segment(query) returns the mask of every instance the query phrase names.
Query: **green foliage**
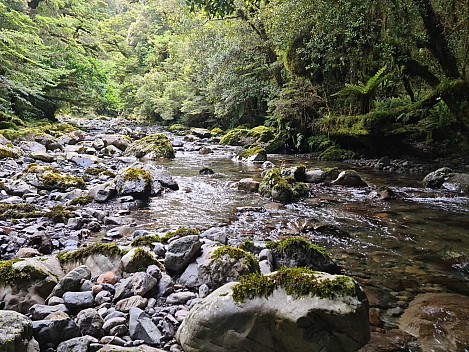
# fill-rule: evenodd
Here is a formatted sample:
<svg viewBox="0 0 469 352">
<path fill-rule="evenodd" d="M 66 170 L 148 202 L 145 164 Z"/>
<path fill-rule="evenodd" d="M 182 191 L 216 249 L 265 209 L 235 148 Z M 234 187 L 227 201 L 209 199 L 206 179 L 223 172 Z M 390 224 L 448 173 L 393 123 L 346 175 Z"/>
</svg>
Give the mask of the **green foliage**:
<svg viewBox="0 0 469 352">
<path fill-rule="evenodd" d="M 133 155 L 138 158 L 142 158 L 146 155 L 151 153 L 153 158 L 174 158 L 174 151 L 170 140 L 163 134 L 158 133 L 158 134 L 149 135 L 132 143 L 125 151 L 126 155 Z"/>
<path fill-rule="evenodd" d="M 56 255 L 57 259 L 61 264 L 65 264 L 71 262 L 77 262 L 81 260 L 85 259 L 93 255 L 101 254 L 107 256 L 122 256 L 123 254 L 119 248 L 117 244 L 107 244 L 97 243 L 79 249 L 75 251 L 65 252 L 61 252 Z"/>
<path fill-rule="evenodd" d="M 133 247 L 137 247 L 144 246 L 152 247 L 155 243 L 164 241 L 157 235 L 150 235 L 146 236 L 142 236 L 135 239 L 131 242 L 131 246 Z"/>
<path fill-rule="evenodd" d="M 332 145 L 323 151 L 319 154 L 319 159 L 324 160 L 336 161 L 352 159 L 356 157 L 356 155 L 353 151 L 347 150 L 341 148 L 336 145 Z"/>
<path fill-rule="evenodd" d="M 264 276 L 257 274 L 252 274 L 242 278 L 239 283 L 233 287 L 233 293 L 232 297 L 235 302 L 241 303 L 248 299 L 252 299 L 260 297 L 268 298 L 275 290 L 281 288 L 285 290 L 287 294 L 297 298 L 305 296 L 315 296 L 324 299 L 334 299 L 338 297 L 345 297 L 349 296 L 356 297 L 355 281 L 351 278 L 346 276 L 337 276 L 331 279 L 320 279 L 315 272 L 305 268 L 282 268 L 272 275 Z"/>
<path fill-rule="evenodd" d="M 93 202 L 94 198 L 91 196 L 82 196 L 75 198 L 69 202 L 69 205 L 73 206 L 77 205 L 81 205 L 82 206 L 87 205 Z"/>
</svg>

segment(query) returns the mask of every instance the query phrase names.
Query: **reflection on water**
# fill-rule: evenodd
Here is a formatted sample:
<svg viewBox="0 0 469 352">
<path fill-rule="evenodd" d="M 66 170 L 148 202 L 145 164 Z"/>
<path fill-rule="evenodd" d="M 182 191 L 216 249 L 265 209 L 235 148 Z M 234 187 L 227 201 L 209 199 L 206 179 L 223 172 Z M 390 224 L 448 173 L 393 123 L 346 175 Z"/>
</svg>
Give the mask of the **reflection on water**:
<svg viewBox="0 0 469 352">
<path fill-rule="evenodd" d="M 241 164 L 230 160 L 235 150 L 224 147 L 214 147 L 212 155 L 200 155 L 196 152 L 178 152 L 174 160 L 163 162 L 180 185 L 180 190 L 153 198 L 148 209 L 134 213 L 135 220 L 155 229 L 164 229 L 184 226 L 206 229 L 220 225 L 231 239 L 242 241 L 246 239 L 258 240 L 275 239 L 285 236 L 298 235 L 308 237 L 327 248 L 336 261 L 349 273 L 361 279 L 366 284 L 392 292 L 407 291 L 408 297 L 398 298 L 408 301 L 419 292 L 434 291 L 452 291 L 469 294 L 469 197 L 456 197 L 446 192 L 418 188 L 421 177 L 387 174 L 368 169 L 358 170 L 367 183 L 376 187 L 384 185 L 392 188 L 398 199 L 387 201 L 370 200 L 369 189 L 351 189 L 340 187 L 313 186 L 313 197 L 297 203 L 284 206 L 257 195 L 236 190 L 234 183 L 242 178 L 251 177 L 260 180 L 260 165 Z M 280 157 L 271 159 L 276 164 L 290 165 L 301 162 L 306 164 L 308 168 L 337 166 L 341 169 L 351 168 L 348 164 L 320 163 L 311 160 Z M 215 174 L 208 176 L 199 174 L 199 170 L 204 167 L 212 168 Z M 257 207 L 240 211 L 244 207 Z"/>
</svg>

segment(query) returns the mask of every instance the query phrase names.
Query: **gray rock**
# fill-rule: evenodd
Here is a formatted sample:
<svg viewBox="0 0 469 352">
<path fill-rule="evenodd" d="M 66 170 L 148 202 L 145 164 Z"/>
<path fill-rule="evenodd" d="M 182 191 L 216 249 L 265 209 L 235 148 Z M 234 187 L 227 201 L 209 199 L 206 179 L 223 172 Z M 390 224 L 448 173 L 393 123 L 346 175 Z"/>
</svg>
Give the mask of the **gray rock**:
<svg viewBox="0 0 469 352">
<path fill-rule="evenodd" d="M 423 182 L 424 187 L 432 188 L 436 189 L 441 187 L 445 181 L 449 178 L 452 173 L 452 169 L 445 167 L 443 167 L 426 175 L 423 180 L 422 182 Z"/>
<path fill-rule="evenodd" d="M 156 279 L 152 276 L 146 273 L 142 272 L 136 272 L 132 278 L 133 290 L 133 294 L 143 296 L 157 285 L 158 281 L 157 279 Z"/>
<path fill-rule="evenodd" d="M 148 300 L 147 299 L 140 296 L 132 296 L 132 297 L 121 300 L 116 304 L 116 310 L 118 310 L 124 312 L 129 312 L 131 308 L 136 307 L 141 308 L 145 308 Z"/>
<path fill-rule="evenodd" d="M 39 151 L 37 152 L 31 152 L 28 156 L 33 159 L 35 160 L 44 161 L 42 162 L 50 163 L 54 161 L 55 160 L 54 156 L 50 154 L 45 151 Z"/>
<path fill-rule="evenodd" d="M 126 279 L 122 279 L 116 286 L 116 290 L 114 296 L 114 301 L 116 302 L 125 298 L 128 298 L 132 296 L 133 290 L 133 285 L 132 278 L 128 278 Z"/>
<path fill-rule="evenodd" d="M 64 303 L 69 310 L 75 311 L 84 309 L 94 307 L 94 299 L 93 295 L 91 291 L 86 291 L 84 292 L 67 292 L 63 294 L 62 298 L 64 299 Z"/>
<path fill-rule="evenodd" d="M 127 319 L 124 317 L 112 317 L 114 318 L 107 319 L 103 326 L 103 330 L 107 333 L 109 333 L 111 329 L 112 329 L 117 326 L 122 325 L 127 323 Z"/>
<path fill-rule="evenodd" d="M 111 145 L 118 148 L 121 151 L 125 151 L 126 148 L 130 145 L 130 141 L 129 138 L 123 135 L 111 134 L 106 134 L 101 137 L 101 139 L 106 147 L 107 146 Z"/>
<path fill-rule="evenodd" d="M 112 302 L 112 295 L 109 291 L 103 290 L 96 294 L 95 299 L 95 303 L 98 307 L 99 306 L 104 303 Z"/>
<path fill-rule="evenodd" d="M 86 266 L 83 265 L 76 268 L 65 275 L 58 283 L 54 288 L 49 296 L 50 297 L 55 296 L 62 297 L 65 292 L 74 291 L 78 291 L 82 285 L 82 281 L 91 279 L 91 273 L 90 269 Z"/>
<path fill-rule="evenodd" d="M 242 178 L 238 183 L 238 190 L 241 190 L 254 193 L 258 191 L 259 186 L 260 182 L 255 180 L 252 178 Z"/>
<path fill-rule="evenodd" d="M 203 138 L 210 138 L 211 136 L 211 131 L 207 129 L 201 128 L 191 128 L 190 131 L 192 134 L 198 137 Z"/>
<path fill-rule="evenodd" d="M 57 348 L 57 352 L 89 352 L 90 345 L 93 343 L 97 343 L 98 341 L 97 339 L 91 336 L 83 336 L 81 337 L 77 337 L 61 343 L 59 345 Z"/>
<path fill-rule="evenodd" d="M 356 294 L 352 296 L 340 296 L 330 299 L 309 295 L 298 298 L 287 295 L 283 288 L 277 288 L 267 297 L 247 299 L 243 302 L 234 302 L 232 289 L 238 283 L 228 283 L 211 294 L 194 307 L 178 329 L 176 338 L 185 352 L 213 352 L 236 351 L 265 352 L 330 351 L 357 351 L 371 339 L 368 318 L 368 303 L 364 294 L 356 283 L 355 285 Z M 336 279 L 332 275 L 318 273 L 315 279 L 322 280 Z"/>
<path fill-rule="evenodd" d="M 161 279 L 162 275 L 161 269 L 156 265 L 151 265 L 147 267 L 146 273 L 152 276 L 153 278 L 157 280 L 157 281 Z"/>
<path fill-rule="evenodd" d="M 39 345 L 33 337 L 33 332 L 32 323 L 30 319 L 23 315 L 14 311 L 4 310 L 0 310 L 0 351 L 10 352 L 39 352 Z"/>
<path fill-rule="evenodd" d="M 91 308 L 82 310 L 78 313 L 76 321 L 78 326 L 80 330 L 83 335 L 89 335 L 97 338 L 101 338 L 104 334 L 103 329 L 104 320 L 102 318 L 95 309 Z"/>
<path fill-rule="evenodd" d="M 198 296 L 194 293 L 189 291 L 183 291 L 181 292 L 173 293 L 168 296 L 166 300 L 167 304 L 184 304 L 189 300 L 197 297 Z"/>
<path fill-rule="evenodd" d="M 305 172 L 305 182 L 309 183 L 313 183 L 315 184 L 324 182 L 326 179 L 327 175 L 323 170 L 317 169 L 313 169 L 315 170 L 309 170 Z"/>
<path fill-rule="evenodd" d="M 170 243 L 167 249 L 165 260 L 165 267 L 171 272 L 176 273 L 182 273 L 189 263 L 193 258 L 199 251 L 202 245 L 197 235 L 190 235 L 178 239 Z"/>
<path fill-rule="evenodd" d="M 80 330 L 77 324 L 70 318 L 68 317 L 63 319 L 49 320 L 41 320 L 33 322 L 34 337 L 38 342 L 42 351 L 49 342 L 56 346 L 62 342 L 77 337 L 81 336 Z"/>
<path fill-rule="evenodd" d="M 96 202 L 101 203 L 107 202 L 109 200 L 118 194 L 117 193 L 115 184 L 112 180 L 103 184 L 92 187 L 88 192 L 89 195 L 93 197 Z"/>
<path fill-rule="evenodd" d="M 168 274 L 164 273 L 163 273 L 161 278 L 158 283 L 158 297 L 166 296 L 174 291 L 174 284 L 171 278 Z"/>
<path fill-rule="evenodd" d="M 442 186 L 442 188 L 455 192 L 460 193 L 465 195 L 469 195 L 469 174 L 459 173 L 455 173 L 448 177 L 444 182 Z"/>
<path fill-rule="evenodd" d="M 145 312 L 138 308 L 132 308 L 130 311 L 129 325 L 129 329 L 130 337 L 134 340 L 142 340 L 146 343 L 150 345 L 157 345 L 161 344 L 161 340 L 163 336 L 161 332 L 151 319 Z"/>
<path fill-rule="evenodd" d="M 54 313 L 59 311 L 63 312 L 68 313 L 68 309 L 67 308 L 64 304 L 60 304 L 52 306 L 48 305 L 34 304 L 29 310 L 30 315 L 32 320 L 41 320 L 48 316 L 49 314 Z"/>
<path fill-rule="evenodd" d="M 337 177 L 333 182 L 332 180 L 332 184 L 337 185 L 343 186 L 358 187 L 367 187 L 367 183 L 363 181 L 356 171 L 352 170 L 343 170 Z"/>
</svg>

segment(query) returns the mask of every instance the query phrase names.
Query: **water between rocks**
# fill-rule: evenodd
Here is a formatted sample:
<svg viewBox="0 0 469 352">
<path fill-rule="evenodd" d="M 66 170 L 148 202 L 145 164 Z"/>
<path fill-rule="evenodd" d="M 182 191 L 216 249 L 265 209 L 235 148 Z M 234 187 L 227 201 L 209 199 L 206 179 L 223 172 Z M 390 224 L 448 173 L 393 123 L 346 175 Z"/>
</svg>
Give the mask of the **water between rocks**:
<svg viewBox="0 0 469 352">
<path fill-rule="evenodd" d="M 417 294 L 427 292 L 455 292 L 469 296 L 469 198 L 421 187 L 422 175 L 400 175 L 380 172 L 370 168 L 356 169 L 365 181 L 374 188 L 384 185 L 392 188 L 397 195 L 397 199 L 385 201 L 370 200 L 370 189 L 358 189 L 319 186 L 314 188 L 312 198 L 284 206 L 255 194 L 238 191 L 234 184 L 242 178 L 251 177 L 260 180 L 260 165 L 241 163 L 230 160 L 236 150 L 230 147 L 211 145 L 213 153 L 201 156 L 196 150 L 179 149 L 176 153 L 176 159 L 157 163 L 165 165 L 179 184 L 180 189 L 152 199 L 148 207 L 131 213 L 138 228 L 156 231 L 177 227 L 196 227 L 204 230 L 213 227 L 220 227 L 227 235 L 230 243 L 235 245 L 245 240 L 262 241 L 295 235 L 304 236 L 325 247 L 336 262 L 363 285 L 370 301 L 370 306 L 379 309 L 379 321 L 374 324 L 386 330 L 397 327 L 396 323 L 403 310 Z M 351 168 L 351 164 L 323 162 L 283 155 L 270 155 L 269 159 L 277 165 L 287 166 L 302 163 L 309 168 L 334 166 L 343 169 Z M 215 173 L 211 175 L 200 175 L 199 170 L 205 167 L 212 169 Z"/>
</svg>

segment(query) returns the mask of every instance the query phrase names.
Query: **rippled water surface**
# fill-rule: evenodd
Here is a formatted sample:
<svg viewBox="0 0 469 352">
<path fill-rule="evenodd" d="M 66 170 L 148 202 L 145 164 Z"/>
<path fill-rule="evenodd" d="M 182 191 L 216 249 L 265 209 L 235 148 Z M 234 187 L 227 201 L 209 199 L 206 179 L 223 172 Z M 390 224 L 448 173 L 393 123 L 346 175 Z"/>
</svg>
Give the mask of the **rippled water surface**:
<svg viewBox="0 0 469 352">
<path fill-rule="evenodd" d="M 365 189 L 317 186 L 313 188 L 312 197 L 303 201 L 285 206 L 271 201 L 258 195 L 237 190 L 235 182 L 246 177 L 261 178 L 259 165 L 237 163 L 230 159 L 235 149 L 213 146 L 214 153 L 201 156 L 198 152 L 178 151 L 174 160 L 163 162 L 180 186 L 180 191 L 167 193 L 160 197 L 153 198 L 149 208 L 135 213 L 135 220 L 146 227 L 156 230 L 183 226 L 200 228 L 221 227 L 228 235 L 232 243 L 240 242 L 249 239 L 256 241 L 294 235 L 305 236 L 326 247 L 336 261 L 350 274 L 355 276 L 366 288 L 379 290 L 381 297 L 390 297 L 389 301 L 382 304 L 392 307 L 395 302 L 408 303 L 417 293 L 441 291 L 456 292 L 469 295 L 469 198 L 421 188 L 420 183 L 423 175 L 416 176 L 388 174 L 369 169 L 358 169 L 364 180 L 373 187 Z M 279 165 L 292 165 L 300 162 L 306 164 L 308 168 L 337 166 L 341 169 L 352 168 L 349 164 L 327 163 L 285 156 L 273 156 L 270 160 Z M 391 187 L 398 197 L 394 200 L 380 201 L 370 199 L 371 190 L 383 185 Z M 204 167 L 212 168 L 215 175 L 199 175 L 199 170 Z M 383 324 L 393 328 L 395 322 L 390 316 Z"/>
</svg>

